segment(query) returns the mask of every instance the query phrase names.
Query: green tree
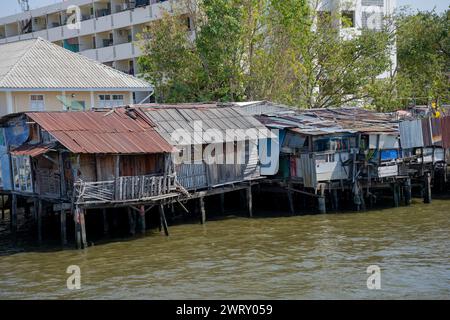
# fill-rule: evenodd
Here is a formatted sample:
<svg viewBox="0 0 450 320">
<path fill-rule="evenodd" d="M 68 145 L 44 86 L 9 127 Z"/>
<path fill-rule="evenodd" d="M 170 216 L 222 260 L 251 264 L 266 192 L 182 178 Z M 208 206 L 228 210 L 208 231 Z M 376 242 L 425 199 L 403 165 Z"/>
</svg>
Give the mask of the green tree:
<svg viewBox="0 0 450 320">
<path fill-rule="evenodd" d="M 367 87 L 368 94 L 372 99 L 372 105 L 380 111 L 389 111 L 403 108 L 412 104 L 427 104 L 434 99 L 446 104 L 450 103 L 448 90 L 449 86 L 450 50 L 449 23 L 450 11 L 440 14 L 433 11 L 412 13 L 404 8 L 394 19 L 396 27 L 395 31 L 397 50 L 397 67 L 388 79 L 375 81 Z"/>
<path fill-rule="evenodd" d="M 201 63 L 195 45 L 191 42 L 185 20 L 165 12 L 163 18 L 156 21 L 139 36 L 144 54 L 138 61 L 140 69 L 143 71 L 144 77 L 154 85 L 157 101 L 161 101 L 170 103 L 196 101 L 200 99 L 199 93 L 202 91 L 201 70 Z"/>
<path fill-rule="evenodd" d="M 336 106 L 368 96 L 366 88 L 376 76 L 385 70 L 389 64 L 388 46 L 391 40 L 389 32 L 365 30 L 360 36 L 347 39 L 340 34 L 340 28 L 348 22 L 338 14 L 320 15 L 309 0 L 186 0 L 191 10 L 186 10 L 194 26 L 195 39 L 190 39 L 180 19 L 168 14 L 161 21 L 157 21 L 144 35 L 144 56 L 139 60 L 140 65 L 156 88 L 158 101 L 180 102 L 191 101 L 236 101 L 250 99 L 265 99 L 306 108 L 316 108 Z"/>
</svg>

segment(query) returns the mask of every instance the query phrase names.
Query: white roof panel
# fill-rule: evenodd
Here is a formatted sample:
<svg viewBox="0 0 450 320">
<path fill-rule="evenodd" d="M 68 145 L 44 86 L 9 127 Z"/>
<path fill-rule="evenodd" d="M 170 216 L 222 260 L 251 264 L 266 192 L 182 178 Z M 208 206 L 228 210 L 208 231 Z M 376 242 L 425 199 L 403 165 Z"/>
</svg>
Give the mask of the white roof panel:
<svg viewBox="0 0 450 320">
<path fill-rule="evenodd" d="M 82 55 L 73 52 L 40 38 L 0 45 L 0 89 L 23 90 L 85 90 L 98 90 L 151 91 L 152 87 L 148 82 L 129 75 L 90 59 Z"/>
</svg>

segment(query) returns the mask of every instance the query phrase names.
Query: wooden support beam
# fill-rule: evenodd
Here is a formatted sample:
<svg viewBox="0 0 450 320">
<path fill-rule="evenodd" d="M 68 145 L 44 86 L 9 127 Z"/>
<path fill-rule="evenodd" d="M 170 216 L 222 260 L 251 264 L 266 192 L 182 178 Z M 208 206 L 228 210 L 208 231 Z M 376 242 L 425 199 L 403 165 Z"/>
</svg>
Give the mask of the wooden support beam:
<svg viewBox="0 0 450 320">
<path fill-rule="evenodd" d="M 14 241 L 16 241 L 17 237 L 17 196 L 16 194 L 12 194 L 12 199 L 11 203 L 10 216 L 11 230 Z"/>
<path fill-rule="evenodd" d="M 423 189 L 424 195 L 424 203 L 428 204 L 432 202 L 431 183 L 431 173 L 429 172 L 427 172 L 424 177 L 424 185 Z"/>
<path fill-rule="evenodd" d="M 398 183 L 393 183 L 391 187 L 393 195 L 393 203 L 394 207 L 399 207 L 400 203 L 400 197 Z"/>
<path fill-rule="evenodd" d="M 250 185 L 247 189 L 246 193 L 247 199 L 247 205 L 249 216 L 249 217 L 253 217 L 253 208 L 252 193 L 252 189 Z"/>
<path fill-rule="evenodd" d="M 103 209 L 102 211 L 103 219 L 103 231 L 104 235 L 107 235 L 109 232 L 109 225 L 107 213 L 107 209 Z"/>
<path fill-rule="evenodd" d="M 82 246 L 84 249 L 87 248 L 87 235 L 85 221 L 85 210 L 83 209 L 81 209 L 79 214 L 80 220 L 81 234 L 81 238 Z"/>
<path fill-rule="evenodd" d="M 199 199 L 199 204 L 200 208 L 201 220 L 200 219 L 201 224 L 205 224 L 206 222 L 206 214 L 204 198 L 202 197 L 200 198 Z"/>
<path fill-rule="evenodd" d="M 75 234 L 76 249 L 82 249 L 81 228 L 80 218 L 80 214 L 81 208 L 78 206 L 76 206 L 74 213 Z"/>
<path fill-rule="evenodd" d="M 318 210 L 320 214 L 326 214 L 326 202 L 325 189 L 325 185 L 322 184 L 321 183 L 319 192 L 320 192 L 318 199 Z"/>
<path fill-rule="evenodd" d="M 317 198 L 318 202 L 318 210 L 320 214 L 326 214 L 326 200 L 325 196 L 320 196 L 322 197 Z"/>
<path fill-rule="evenodd" d="M 161 203 L 159 206 L 160 219 L 161 223 L 161 228 L 163 228 L 166 236 L 169 236 L 167 221 L 165 215 L 164 211 L 164 207 Z"/>
<path fill-rule="evenodd" d="M 129 228 L 129 232 L 131 235 L 135 235 L 136 229 L 135 213 L 130 207 L 127 208 L 128 214 Z"/>
<path fill-rule="evenodd" d="M 185 212 L 189 214 L 189 210 L 178 200 L 177 199 L 177 203 L 182 207 Z"/>
<path fill-rule="evenodd" d="M 5 197 L 2 193 L 2 212 L 1 210 L 2 216 L 2 220 L 6 219 L 5 218 Z"/>
<path fill-rule="evenodd" d="M 140 219 L 140 228 L 141 234 L 145 234 L 146 230 L 146 223 L 145 210 L 145 206 L 141 206 L 140 209 L 140 215 L 139 213 Z"/>
<path fill-rule="evenodd" d="M 308 196 L 317 198 L 320 197 L 319 195 L 312 193 L 296 189 L 292 188 L 288 188 L 288 191 L 291 191 L 297 193 L 303 194 Z"/>
<path fill-rule="evenodd" d="M 60 227 L 61 245 L 63 246 L 67 245 L 67 239 L 66 220 L 66 210 L 62 209 L 61 208 L 60 215 Z"/>
<path fill-rule="evenodd" d="M 42 200 L 38 200 L 37 203 L 37 210 L 36 214 L 37 218 L 37 226 L 38 244 L 41 245 L 42 243 L 42 218 L 43 204 Z"/>
<path fill-rule="evenodd" d="M 77 249 L 80 249 L 87 248 L 87 237 L 85 221 L 85 210 L 82 208 L 76 205 L 74 217 L 75 227 L 75 233 L 76 243 Z"/>
<path fill-rule="evenodd" d="M 411 179 L 407 179 L 405 182 L 404 187 L 404 191 L 405 205 L 407 206 L 411 205 L 412 201 L 412 192 Z"/>
<path fill-rule="evenodd" d="M 339 209 L 339 201 L 338 190 L 336 189 L 332 189 L 331 192 L 331 196 L 333 209 L 334 211 L 338 211 Z"/>
</svg>

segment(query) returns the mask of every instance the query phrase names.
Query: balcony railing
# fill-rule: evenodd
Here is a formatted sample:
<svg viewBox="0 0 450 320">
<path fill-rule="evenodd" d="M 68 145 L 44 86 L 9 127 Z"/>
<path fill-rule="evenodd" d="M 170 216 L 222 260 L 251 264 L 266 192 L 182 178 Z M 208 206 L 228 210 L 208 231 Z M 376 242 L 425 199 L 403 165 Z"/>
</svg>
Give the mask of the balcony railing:
<svg viewBox="0 0 450 320">
<path fill-rule="evenodd" d="M 120 177 L 116 179 L 108 181 L 92 182 L 85 182 L 80 180 L 75 183 L 75 199 L 76 204 L 93 204 L 125 202 L 152 200 L 152 198 L 179 192 L 181 187 L 178 183 L 175 175 L 158 176 L 154 175 L 140 176 Z"/>
</svg>

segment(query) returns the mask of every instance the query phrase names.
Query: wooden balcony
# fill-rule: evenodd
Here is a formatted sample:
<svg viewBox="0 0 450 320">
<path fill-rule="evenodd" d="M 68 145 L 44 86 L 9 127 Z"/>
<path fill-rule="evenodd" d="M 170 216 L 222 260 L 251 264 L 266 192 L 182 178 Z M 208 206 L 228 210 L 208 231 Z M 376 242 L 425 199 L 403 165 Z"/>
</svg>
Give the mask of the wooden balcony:
<svg viewBox="0 0 450 320">
<path fill-rule="evenodd" d="M 120 177 L 117 179 L 109 181 L 89 182 L 79 181 L 75 183 L 75 198 L 74 200 L 76 205 L 94 205 L 103 204 L 126 203 L 157 200 L 165 198 L 178 196 L 180 192 L 183 193 L 175 175 L 157 176 L 153 174 L 148 176 L 142 176 Z"/>
</svg>

